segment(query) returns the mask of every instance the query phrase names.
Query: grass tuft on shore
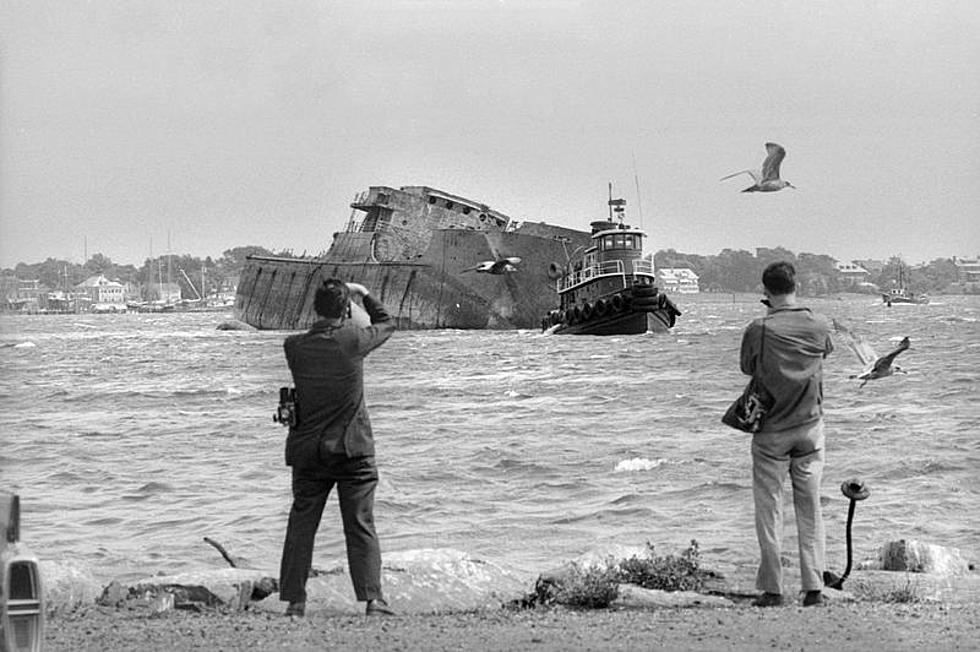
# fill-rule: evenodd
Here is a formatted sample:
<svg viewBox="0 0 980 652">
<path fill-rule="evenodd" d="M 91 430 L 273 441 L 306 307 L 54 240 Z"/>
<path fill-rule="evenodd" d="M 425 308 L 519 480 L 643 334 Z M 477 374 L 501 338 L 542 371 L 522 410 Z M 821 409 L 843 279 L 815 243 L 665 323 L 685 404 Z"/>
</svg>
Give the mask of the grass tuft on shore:
<svg viewBox="0 0 980 652">
<path fill-rule="evenodd" d="M 555 604 L 592 609 L 608 607 L 618 596 L 620 584 L 633 584 L 643 588 L 670 591 L 699 591 L 704 588 L 706 579 L 713 577 L 713 573 L 702 568 L 699 547 L 696 540 L 692 540 L 688 548 L 680 554 L 656 555 L 654 545 L 647 542 L 647 555 L 617 560 L 609 559 L 605 566 L 582 567 L 577 565 L 572 565 L 559 575 L 539 580 L 534 592 L 521 601 L 521 606 L 526 607 Z"/>
</svg>

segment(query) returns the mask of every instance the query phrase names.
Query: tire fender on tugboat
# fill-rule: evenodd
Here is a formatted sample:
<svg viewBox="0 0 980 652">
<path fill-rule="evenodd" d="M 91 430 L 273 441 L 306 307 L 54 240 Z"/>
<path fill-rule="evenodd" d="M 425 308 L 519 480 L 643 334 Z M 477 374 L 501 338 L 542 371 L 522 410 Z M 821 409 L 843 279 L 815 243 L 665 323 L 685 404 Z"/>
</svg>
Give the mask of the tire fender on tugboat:
<svg viewBox="0 0 980 652">
<path fill-rule="evenodd" d="M 617 313 L 622 312 L 625 307 L 625 302 L 622 296 L 618 294 L 612 297 L 611 302 L 611 306 L 613 311 Z"/>
<path fill-rule="evenodd" d="M 588 320 L 593 316 L 593 306 L 587 302 L 582 305 L 582 312 L 581 312 L 583 319 Z"/>
<path fill-rule="evenodd" d="M 609 305 L 606 300 L 602 299 L 598 299 L 595 305 L 594 311 L 596 316 L 600 317 L 604 317 L 609 311 Z"/>
</svg>

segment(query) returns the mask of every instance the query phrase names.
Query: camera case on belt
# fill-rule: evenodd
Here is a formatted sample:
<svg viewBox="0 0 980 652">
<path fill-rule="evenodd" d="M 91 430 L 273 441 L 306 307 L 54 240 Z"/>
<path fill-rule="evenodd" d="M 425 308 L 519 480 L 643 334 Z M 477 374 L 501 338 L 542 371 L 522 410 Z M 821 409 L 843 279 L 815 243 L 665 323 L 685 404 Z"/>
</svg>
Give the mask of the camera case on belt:
<svg viewBox="0 0 980 652">
<path fill-rule="evenodd" d="M 282 425 L 290 427 L 296 427 L 298 419 L 298 408 L 296 398 L 295 389 L 291 387 L 281 387 L 279 391 L 279 404 L 276 411 L 273 416 L 273 421 Z"/>
</svg>

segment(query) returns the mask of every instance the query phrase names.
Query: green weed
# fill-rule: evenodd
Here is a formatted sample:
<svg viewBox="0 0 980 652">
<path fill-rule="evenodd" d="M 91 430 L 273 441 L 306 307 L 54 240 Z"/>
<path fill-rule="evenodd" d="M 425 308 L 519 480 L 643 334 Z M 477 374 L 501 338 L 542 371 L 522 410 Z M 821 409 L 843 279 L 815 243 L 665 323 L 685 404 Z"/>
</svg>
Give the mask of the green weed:
<svg viewBox="0 0 980 652">
<path fill-rule="evenodd" d="M 585 608 L 605 608 L 617 598 L 619 585 L 626 583 L 634 584 L 644 588 L 671 591 L 698 591 L 704 588 L 706 578 L 714 575 L 702 568 L 697 540 L 692 540 L 690 546 L 679 555 L 655 556 L 653 544 L 647 543 L 648 555 L 644 557 L 635 556 L 617 561 L 609 559 L 605 567 L 592 567 L 584 569 L 575 565 L 567 569 L 560 576 L 538 581 L 534 592 L 519 602 L 519 606 L 526 607 L 557 604 Z"/>
</svg>

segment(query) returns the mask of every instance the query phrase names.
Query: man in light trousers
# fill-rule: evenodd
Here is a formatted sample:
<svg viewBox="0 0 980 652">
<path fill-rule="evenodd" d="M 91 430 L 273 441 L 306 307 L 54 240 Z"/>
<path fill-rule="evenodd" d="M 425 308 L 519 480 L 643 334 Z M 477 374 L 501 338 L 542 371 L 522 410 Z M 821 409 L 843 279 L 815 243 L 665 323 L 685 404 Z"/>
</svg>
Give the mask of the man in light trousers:
<svg viewBox="0 0 980 652">
<path fill-rule="evenodd" d="M 767 266 L 762 277 L 768 311 L 765 317 L 754 320 L 744 330 L 741 346 L 740 360 L 742 373 L 757 375 L 774 400 L 760 431 L 753 436 L 752 446 L 755 523 L 761 554 L 756 586 L 762 593 L 752 604 L 764 607 L 784 604 L 781 561 L 782 513 L 782 491 L 787 475 L 791 477 L 798 534 L 802 589 L 805 593 L 803 606 L 822 605 L 823 571 L 825 567 L 825 534 L 820 503 L 820 486 L 824 461 L 822 361 L 833 350 L 828 323 L 796 303 L 795 268 L 788 262 L 778 262 Z"/>
</svg>

